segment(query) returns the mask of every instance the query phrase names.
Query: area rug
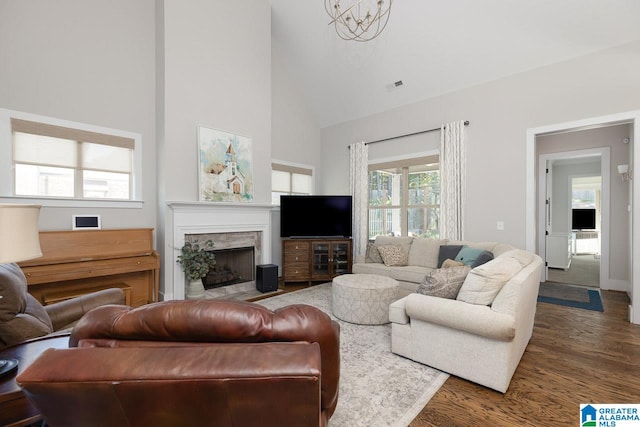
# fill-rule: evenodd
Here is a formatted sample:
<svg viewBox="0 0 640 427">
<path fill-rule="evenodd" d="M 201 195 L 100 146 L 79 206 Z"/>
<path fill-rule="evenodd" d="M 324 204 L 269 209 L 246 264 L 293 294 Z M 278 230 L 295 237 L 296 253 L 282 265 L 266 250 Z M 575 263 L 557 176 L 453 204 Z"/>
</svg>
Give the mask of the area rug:
<svg viewBox="0 0 640 427">
<path fill-rule="evenodd" d="M 542 302 L 571 307 L 603 312 L 604 310 L 599 290 L 565 284 L 549 282 L 542 282 L 540 286 L 538 301 Z"/>
<path fill-rule="evenodd" d="M 330 421 L 330 427 L 406 427 L 417 415 L 450 375 L 391 353 L 391 324 L 376 326 L 356 325 L 336 319 L 331 313 L 331 284 L 328 283 L 255 302 L 268 308 L 273 309 L 292 304 L 307 304 L 319 308 L 341 324 L 341 369 L 338 404 L 335 412 Z"/>
</svg>

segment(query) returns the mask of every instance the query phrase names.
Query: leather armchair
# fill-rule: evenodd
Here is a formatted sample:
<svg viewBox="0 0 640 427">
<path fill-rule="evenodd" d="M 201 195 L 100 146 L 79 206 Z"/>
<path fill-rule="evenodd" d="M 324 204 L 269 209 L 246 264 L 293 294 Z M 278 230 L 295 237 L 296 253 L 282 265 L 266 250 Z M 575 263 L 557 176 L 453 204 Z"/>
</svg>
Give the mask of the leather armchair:
<svg viewBox="0 0 640 427">
<path fill-rule="evenodd" d="M 220 300 L 163 301 L 133 309 L 125 306 L 104 306 L 91 311 L 78 322 L 70 337 L 70 349 L 48 351 L 16 378 L 26 394 L 41 411 L 50 426 L 116 425 L 152 425 L 156 427 L 181 425 L 250 426 L 326 426 L 337 405 L 340 368 L 339 341 L 339 325 L 323 312 L 309 305 L 292 305 L 273 311 L 254 303 Z"/>
<path fill-rule="evenodd" d="M 0 264 L 0 348 L 18 343 L 34 338 L 71 329 L 80 318 L 91 309 L 107 304 L 124 304 L 125 300 L 124 292 L 118 288 L 103 290 L 43 307 L 33 296 L 28 293 L 27 281 L 20 267 L 14 263 Z"/>
</svg>

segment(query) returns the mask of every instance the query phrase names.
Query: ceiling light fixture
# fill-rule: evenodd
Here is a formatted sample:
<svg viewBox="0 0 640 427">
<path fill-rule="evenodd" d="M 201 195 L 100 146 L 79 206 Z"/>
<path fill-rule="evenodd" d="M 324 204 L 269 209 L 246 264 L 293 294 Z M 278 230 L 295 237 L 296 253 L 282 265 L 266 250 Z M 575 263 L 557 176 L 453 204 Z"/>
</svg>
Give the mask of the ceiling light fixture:
<svg viewBox="0 0 640 427">
<path fill-rule="evenodd" d="M 339 37 L 345 40 L 350 40 L 362 42 L 373 40 L 383 31 L 387 24 L 390 14 L 392 0 L 325 0 L 325 8 L 332 20 L 328 25 L 333 25 Z"/>
</svg>

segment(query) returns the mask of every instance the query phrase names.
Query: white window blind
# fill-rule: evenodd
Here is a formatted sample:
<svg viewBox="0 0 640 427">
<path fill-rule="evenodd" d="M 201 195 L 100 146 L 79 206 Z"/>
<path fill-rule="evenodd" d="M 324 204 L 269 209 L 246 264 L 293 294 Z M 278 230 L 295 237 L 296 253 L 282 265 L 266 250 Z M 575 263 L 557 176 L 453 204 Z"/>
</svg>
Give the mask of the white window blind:
<svg viewBox="0 0 640 427">
<path fill-rule="evenodd" d="M 10 121 L 12 138 L 14 175 L 14 194 L 20 196 L 36 196 L 51 197 L 133 200 L 133 187 L 134 159 L 136 144 L 136 139 L 118 135 L 62 126 L 12 117 Z"/>
<path fill-rule="evenodd" d="M 272 204 L 279 205 L 279 199 L 281 195 L 307 195 L 312 193 L 313 183 L 313 169 L 304 167 L 288 165 L 277 163 L 272 163 Z"/>
</svg>

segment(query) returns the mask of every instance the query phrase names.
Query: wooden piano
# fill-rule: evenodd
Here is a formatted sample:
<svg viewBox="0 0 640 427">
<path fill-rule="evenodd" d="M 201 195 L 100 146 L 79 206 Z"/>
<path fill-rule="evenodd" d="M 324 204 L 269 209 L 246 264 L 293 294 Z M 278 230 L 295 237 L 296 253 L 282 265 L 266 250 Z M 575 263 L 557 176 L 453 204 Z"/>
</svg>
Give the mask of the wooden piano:
<svg viewBox="0 0 640 427">
<path fill-rule="evenodd" d="M 40 232 L 40 244 L 43 253 L 42 257 L 19 263 L 27 279 L 29 293 L 45 305 L 102 289 L 118 286 L 124 290 L 128 305 L 135 307 L 158 301 L 159 270 L 160 266 L 158 253 L 153 250 L 153 229 L 140 229 L 56 231 L 48 231 Z"/>
</svg>

